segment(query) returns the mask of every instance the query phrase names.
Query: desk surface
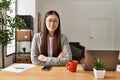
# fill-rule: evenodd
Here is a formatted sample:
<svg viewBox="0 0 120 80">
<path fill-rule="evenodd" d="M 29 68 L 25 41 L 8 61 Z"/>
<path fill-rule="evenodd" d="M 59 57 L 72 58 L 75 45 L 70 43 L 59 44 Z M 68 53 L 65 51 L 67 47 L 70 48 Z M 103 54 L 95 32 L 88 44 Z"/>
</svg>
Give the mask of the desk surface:
<svg viewBox="0 0 120 80">
<path fill-rule="evenodd" d="M 70 72 L 64 67 L 52 67 L 51 71 L 41 71 L 42 66 L 36 66 L 32 68 L 27 70 L 20 73 L 16 73 L 5 71 L 0 71 L 0 80 L 101 80 L 101 79 L 96 79 L 94 76 L 93 71 L 85 71 L 80 67 L 82 66 L 78 65 L 77 70 L 75 73 L 71 72 Z M 120 80 L 120 72 L 114 71 L 107 71 L 104 79 L 102 79 L 103 80 Z"/>
</svg>

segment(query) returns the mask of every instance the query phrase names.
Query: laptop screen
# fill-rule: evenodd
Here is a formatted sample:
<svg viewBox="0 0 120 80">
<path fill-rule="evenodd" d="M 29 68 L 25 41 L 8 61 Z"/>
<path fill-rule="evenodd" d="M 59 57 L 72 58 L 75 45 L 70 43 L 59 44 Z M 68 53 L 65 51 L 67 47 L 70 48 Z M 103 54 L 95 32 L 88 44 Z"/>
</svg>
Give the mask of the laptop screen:
<svg viewBox="0 0 120 80">
<path fill-rule="evenodd" d="M 85 71 L 89 71 L 93 70 L 95 57 L 98 58 L 105 64 L 106 68 L 105 69 L 109 71 L 115 71 L 117 66 L 118 61 L 119 51 L 117 50 L 87 50 L 85 54 L 84 68 Z"/>
</svg>

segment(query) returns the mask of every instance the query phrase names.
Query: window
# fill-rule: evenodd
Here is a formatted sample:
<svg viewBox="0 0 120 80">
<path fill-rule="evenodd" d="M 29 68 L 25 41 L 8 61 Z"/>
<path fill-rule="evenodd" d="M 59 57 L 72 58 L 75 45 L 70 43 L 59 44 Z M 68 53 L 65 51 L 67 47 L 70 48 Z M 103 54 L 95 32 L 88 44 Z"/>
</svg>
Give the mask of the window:
<svg viewBox="0 0 120 80">
<path fill-rule="evenodd" d="M 15 36 L 14 34 L 14 38 L 11 42 L 11 44 L 10 42 L 7 46 L 7 55 L 9 55 L 15 53 Z M 12 12 L 10 13 L 6 13 L 13 17 L 16 15 L 16 0 L 11 0 L 12 2 L 11 6 L 10 7 Z"/>
</svg>

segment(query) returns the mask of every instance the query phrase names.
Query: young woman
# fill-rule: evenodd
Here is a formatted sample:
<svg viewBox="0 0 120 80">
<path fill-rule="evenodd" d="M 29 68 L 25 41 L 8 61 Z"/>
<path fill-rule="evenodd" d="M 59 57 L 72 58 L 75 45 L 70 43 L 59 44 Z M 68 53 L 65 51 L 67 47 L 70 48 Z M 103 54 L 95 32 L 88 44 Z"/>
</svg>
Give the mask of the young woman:
<svg viewBox="0 0 120 80">
<path fill-rule="evenodd" d="M 36 33 L 33 38 L 32 42 L 31 51 L 31 60 L 33 64 L 38 65 L 48 65 L 52 66 L 59 65 L 66 65 L 67 62 L 72 59 L 72 56 L 71 51 L 67 37 L 65 35 L 61 34 L 60 21 L 60 19 L 59 14 L 55 11 L 50 11 L 48 12 L 47 12 L 44 19 L 43 30 L 41 33 Z"/>
</svg>

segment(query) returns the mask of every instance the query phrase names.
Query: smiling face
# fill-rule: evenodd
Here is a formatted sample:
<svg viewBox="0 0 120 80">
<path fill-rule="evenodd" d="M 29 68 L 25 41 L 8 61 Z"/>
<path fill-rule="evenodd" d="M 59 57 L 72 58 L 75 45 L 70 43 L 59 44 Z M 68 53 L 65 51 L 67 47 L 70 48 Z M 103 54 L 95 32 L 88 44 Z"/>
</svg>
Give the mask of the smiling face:
<svg viewBox="0 0 120 80">
<path fill-rule="evenodd" d="M 54 14 L 50 15 L 46 18 L 46 26 L 49 32 L 49 35 L 52 36 L 53 36 L 55 31 L 58 27 L 59 21 L 58 17 Z"/>
</svg>

